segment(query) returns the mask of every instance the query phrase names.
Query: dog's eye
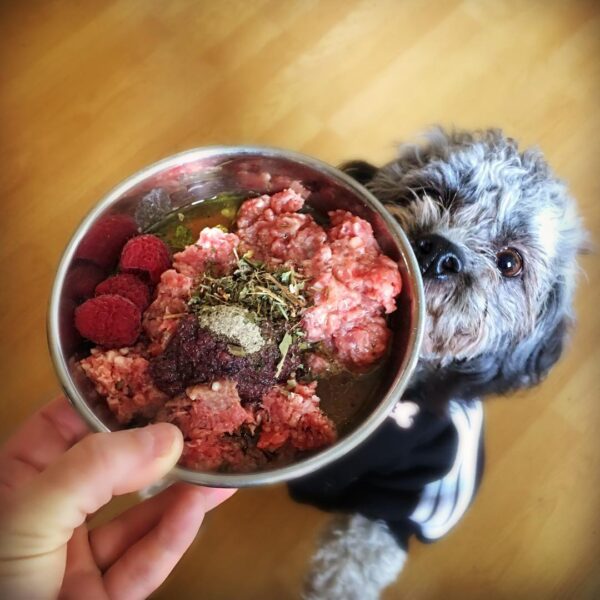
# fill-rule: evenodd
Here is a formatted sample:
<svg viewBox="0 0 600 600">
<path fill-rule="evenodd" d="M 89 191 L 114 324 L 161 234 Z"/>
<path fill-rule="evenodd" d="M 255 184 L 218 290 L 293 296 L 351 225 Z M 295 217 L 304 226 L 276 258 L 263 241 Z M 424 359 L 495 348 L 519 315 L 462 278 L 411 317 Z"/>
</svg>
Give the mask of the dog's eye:
<svg viewBox="0 0 600 600">
<path fill-rule="evenodd" d="M 497 266 L 502 275 L 506 277 L 515 277 L 520 274 L 523 268 L 523 259 L 520 253 L 515 248 L 507 247 L 496 254 Z"/>
</svg>

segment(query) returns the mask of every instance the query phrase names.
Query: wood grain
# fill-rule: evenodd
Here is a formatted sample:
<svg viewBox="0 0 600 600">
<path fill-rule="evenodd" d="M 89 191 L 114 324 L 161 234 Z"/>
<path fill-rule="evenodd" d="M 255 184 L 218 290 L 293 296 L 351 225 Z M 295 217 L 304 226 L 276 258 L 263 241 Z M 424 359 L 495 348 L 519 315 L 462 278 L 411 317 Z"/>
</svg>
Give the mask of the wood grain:
<svg viewBox="0 0 600 600">
<path fill-rule="evenodd" d="M 335 163 L 356 156 L 379 162 L 392 158 L 395 142 L 410 139 L 432 122 L 469 127 L 500 126 L 526 144 L 539 144 L 578 200 L 593 240 L 600 232 L 598 157 L 600 153 L 599 91 L 600 11 L 596 2 L 439 0 L 427 2 L 390 0 L 90 0 L 83 2 L 31 1 L 0 4 L 0 178 L 3 197 L 0 206 L 1 381 L 0 435 L 14 429 L 32 410 L 58 391 L 46 348 L 44 319 L 48 294 L 59 255 L 74 227 L 101 195 L 135 170 L 173 152 L 204 144 L 252 142 L 290 147 Z M 577 302 L 579 324 L 565 358 L 542 387 L 513 399 L 490 401 L 487 407 L 487 473 L 480 495 L 469 514 L 445 540 L 426 547 L 414 542 L 404 576 L 386 592 L 385 599 L 486 598 L 599 598 L 600 417 L 598 297 L 600 293 L 600 270 L 597 254 L 582 258 L 583 271 Z M 194 546 L 155 598 L 278 599 L 297 598 L 303 572 L 318 530 L 328 517 L 312 509 L 290 503 L 283 487 L 240 492 L 227 505 L 209 516 Z"/>
</svg>

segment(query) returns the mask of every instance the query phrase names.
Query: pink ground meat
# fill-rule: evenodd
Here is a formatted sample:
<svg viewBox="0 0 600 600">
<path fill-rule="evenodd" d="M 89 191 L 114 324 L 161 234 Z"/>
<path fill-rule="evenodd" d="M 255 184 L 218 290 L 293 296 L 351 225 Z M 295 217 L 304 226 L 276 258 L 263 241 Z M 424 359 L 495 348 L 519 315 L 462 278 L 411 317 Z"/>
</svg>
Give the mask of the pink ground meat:
<svg viewBox="0 0 600 600">
<path fill-rule="evenodd" d="M 167 395 L 158 390 L 154 385 L 148 372 L 148 361 L 140 355 L 136 349 L 124 348 L 123 349 L 102 351 L 97 349 L 92 349 L 90 356 L 80 361 L 80 365 L 88 377 L 95 385 L 97 392 L 106 398 L 109 407 L 119 422 L 125 424 L 135 418 L 152 419 L 168 399 Z"/>
<path fill-rule="evenodd" d="M 172 422 L 180 428 L 184 436 L 184 447 L 181 464 L 189 468 L 204 470 L 231 469 L 238 471 L 246 471 L 265 463 L 266 459 L 262 453 L 249 449 L 242 438 L 224 434 L 233 434 L 245 425 L 252 431 L 256 425 L 254 416 L 251 410 L 242 407 L 235 383 L 224 379 L 211 384 L 188 387 L 184 394 L 166 402 L 155 420 Z"/>
<path fill-rule="evenodd" d="M 245 201 L 238 212 L 237 220 L 238 234 L 244 250 L 251 250 L 256 258 L 275 264 L 286 262 L 299 265 L 313 256 L 326 241 L 327 237 L 325 232 L 310 215 L 296 213 L 305 203 L 302 195 L 292 189 L 287 189 L 272 196 L 263 196 Z"/>
<path fill-rule="evenodd" d="M 185 313 L 193 285 L 193 279 L 187 275 L 181 274 L 174 269 L 169 269 L 163 273 L 156 290 L 156 298 L 144 313 L 142 321 L 143 328 L 151 342 L 148 352 L 153 355 L 162 352 L 176 329 L 180 318 L 176 316 Z"/>
<path fill-rule="evenodd" d="M 262 449 L 274 452 L 289 442 L 297 450 L 310 450 L 329 445 L 335 441 L 336 437 L 335 427 L 332 421 L 324 415 L 319 406 L 320 399 L 315 394 L 317 382 L 306 385 L 297 384 L 291 392 L 279 385 L 273 388 L 262 398 L 262 409 L 259 414 L 262 420 L 262 424 L 260 436 L 257 446 Z"/>
<path fill-rule="evenodd" d="M 309 341 L 323 341 L 344 364 L 360 369 L 367 368 L 383 357 L 386 351 L 391 334 L 382 316 L 384 312 L 391 313 L 396 307 L 395 299 L 401 288 L 401 278 L 396 263 L 381 253 L 369 223 L 345 211 L 335 211 L 329 214 L 333 226 L 328 232 L 328 241 L 306 266 L 306 271 L 312 275 L 311 287 L 314 305 L 305 312 L 303 324 Z"/>
<path fill-rule="evenodd" d="M 401 278 L 396 264 L 382 253 L 375 238 L 370 223 L 346 211 L 332 211 L 329 215 L 332 227 L 326 232 L 310 215 L 294 212 L 303 207 L 304 197 L 290 189 L 271 196 L 262 196 L 245 202 L 240 209 L 237 220 L 238 232 L 243 248 L 250 249 L 257 258 L 273 262 L 290 263 L 310 276 L 309 292 L 312 296 L 313 306 L 304 314 L 303 327 L 310 342 L 323 342 L 338 359 L 351 368 L 362 370 L 368 368 L 384 356 L 391 335 L 381 315 L 395 311 L 395 300 L 401 289 Z"/>
<path fill-rule="evenodd" d="M 264 453 L 249 444 L 241 438 L 224 436 L 220 434 L 204 431 L 200 436 L 184 443 L 184 448 L 180 462 L 182 466 L 196 470 L 206 470 L 232 472 L 240 473 L 254 471 L 267 465 L 268 460 Z"/>
<path fill-rule="evenodd" d="M 346 365 L 354 365 L 358 368 L 365 366 L 371 366 L 385 355 L 391 338 L 391 333 L 383 317 L 373 316 L 368 316 L 363 319 L 356 319 L 352 328 L 342 330 L 332 336 L 332 342 L 338 360 Z"/>
<path fill-rule="evenodd" d="M 232 433 L 245 424 L 254 425 L 254 417 L 252 412 L 242 407 L 235 382 L 228 380 L 221 380 L 208 384 L 196 385 L 186 389 L 185 394 L 168 401 L 158 419 L 175 423 L 182 431 L 186 439 L 191 439 L 201 436 L 205 430 L 220 434 Z"/>
<path fill-rule="evenodd" d="M 205 272 L 208 267 L 216 274 L 227 274 L 235 264 L 235 250 L 240 242 L 237 235 L 224 232 L 216 227 L 202 229 L 198 240 L 181 252 L 175 254 L 173 258 L 173 265 L 176 271 L 191 277 L 195 277 Z"/>
<path fill-rule="evenodd" d="M 346 331 L 353 326 L 356 321 L 372 313 L 378 306 L 367 299 L 365 300 L 361 294 L 350 289 L 336 278 L 331 273 L 326 271 L 311 281 L 311 289 L 315 304 L 304 313 L 303 326 L 309 341 L 324 341 L 331 340 L 336 334 Z"/>
<path fill-rule="evenodd" d="M 396 298 L 401 288 L 401 281 L 397 264 L 382 253 L 375 239 L 370 223 L 345 211 L 337 210 L 329 214 L 333 227 L 327 232 L 331 250 L 330 265 L 332 273 L 338 280 L 343 282 L 351 289 L 382 306 L 387 314 L 396 310 Z"/>
</svg>

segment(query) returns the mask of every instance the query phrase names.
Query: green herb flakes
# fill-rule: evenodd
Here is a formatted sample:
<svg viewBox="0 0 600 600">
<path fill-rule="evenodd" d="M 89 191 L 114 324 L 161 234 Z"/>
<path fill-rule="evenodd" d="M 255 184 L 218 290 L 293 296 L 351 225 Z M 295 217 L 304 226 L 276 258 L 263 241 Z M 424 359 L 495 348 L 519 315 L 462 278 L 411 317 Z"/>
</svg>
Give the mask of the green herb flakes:
<svg viewBox="0 0 600 600">
<path fill-rule="evenodd" d="M 281 356 L 281 358 L 277 366 L 275 377 L 278 378 L 282 370 L 288 353 L 293 341 L 292 336 L 286 332 L 282 340 L 279 345 L 279 349 Z"/>
<path fill-rule="evenodd" d="M 187 246 L 194 242 L 194 237 L 190 229 L 184 225 L 181 224 L 176 227 L 172 240 L 171 238 L 171 245 L 174 249 L 179 250 L 183 250 Z"/>
<path fill-rule="evenodd" d="M 244 357 L 248 354 L 245 349 L 241 346 L 236 345 L 232 344 L 228 344 L 228 352 L 232 355 L 238 357 Z"/>
<path fill-rule="evenodd" d="M 272 321 L 288 321 L 291 327 L 298 322 L 307 303 L 306 298 L 302 295 L 300 287 L 304 284 L 303 278 L 292 269 L 272 273 L 265 269 L 263 263 L 251 260 L 250 256 L 245 255 L 237 259 L 237 266 L 232 274 L 224 276 L 215 276 L 208 271 L 203 274 L 188 305 L 194 310 L 204 306 L 229 305 L 244 308 L 254 314 L 260 319 L 266 319 Z"/>
</svg>

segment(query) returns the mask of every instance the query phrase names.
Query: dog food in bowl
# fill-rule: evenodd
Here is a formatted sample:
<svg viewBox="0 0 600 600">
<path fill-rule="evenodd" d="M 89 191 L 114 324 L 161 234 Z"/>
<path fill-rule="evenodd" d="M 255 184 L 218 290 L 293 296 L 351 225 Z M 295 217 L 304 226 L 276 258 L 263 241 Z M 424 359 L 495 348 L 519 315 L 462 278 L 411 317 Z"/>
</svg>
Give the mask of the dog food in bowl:
<svg viewBox="0 0 600 600">
<path fill-rule="evenodd" d="M 74 309 L 75 326 L 81 335 L 93 344 L 79 363 L 80 367 L 123 427 L 161 421 L 173 422 L 183 431 L 185 442 L 181 465 L 192 470 L 240 473 L 289 464 L 306 454 L 330 446 L 343 431 L 350 412 L 356 412 L 386 362 L 392 336 L 386 318 L 396 310 L 396 298 L 402 289 L 398 265 L 381 251 L 369 222 L 343 209 L 318 214 L 305 203 L 310 193 L 296 181 L 280 192 L 248 197 L 225 194 L 202 204 L 199 212 L 194 205 L 172 213 L 143 233 L 127 237 L 121 248 L 117 271 L 96 285 L 93 295 Z"/>
</svg>

